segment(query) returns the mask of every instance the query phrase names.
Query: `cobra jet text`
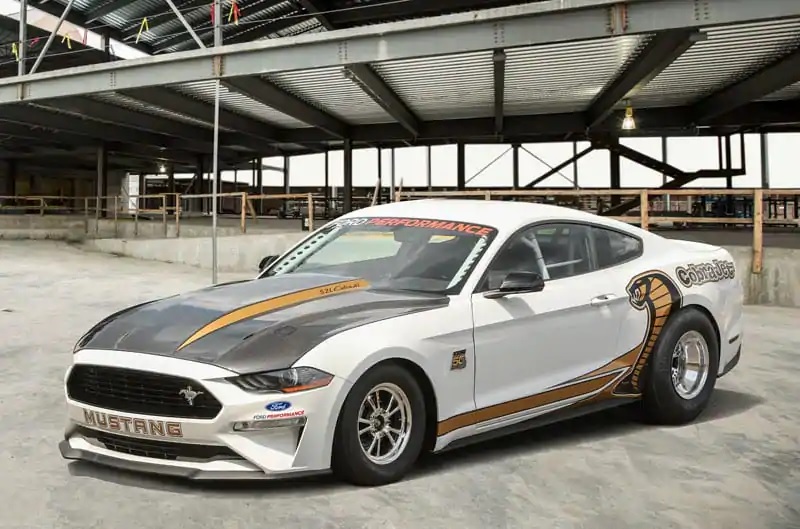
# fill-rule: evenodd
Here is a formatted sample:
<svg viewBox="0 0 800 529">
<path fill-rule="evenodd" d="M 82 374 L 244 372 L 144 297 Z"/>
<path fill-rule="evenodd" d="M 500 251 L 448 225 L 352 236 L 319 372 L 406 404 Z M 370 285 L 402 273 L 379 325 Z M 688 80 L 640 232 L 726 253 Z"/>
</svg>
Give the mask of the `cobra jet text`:
<svg viewBox="0 0 800 529">
<path fill-rule="evenodd" d="M 183 437 L 182 428 L 181 423 L 175 422 L 153 420 L 120 416 L 83 409 L 85 424 L 92 426 L 98 426 L 105 429 L 123 432 L 161 437 L 179 438 Z"/>
</svg>

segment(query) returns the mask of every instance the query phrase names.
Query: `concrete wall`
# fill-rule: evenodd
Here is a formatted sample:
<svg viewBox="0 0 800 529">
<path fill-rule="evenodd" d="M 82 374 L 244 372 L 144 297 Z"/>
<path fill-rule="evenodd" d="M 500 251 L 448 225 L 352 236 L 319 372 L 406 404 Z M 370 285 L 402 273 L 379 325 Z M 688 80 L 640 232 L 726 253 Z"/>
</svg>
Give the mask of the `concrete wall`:
<svg viewBox="0 0 800 529">
<path fill-rule="evenodd" d="M 160 220 L 138 221 L 138 235 L 134 236 L 136 229 L 133 219 L 121 219 L 115 224 L 113 219 L 100 219 L 98 224 L 92 216 L 88 221 L 88 234 L 86 229 L 87 223 L 82 216 L 45 215 L 0 215 L 0 239 L 14 240 L 31 239 L 46 239 L 76 241 L 99 238 L 148 239 L 165 238 L 164 227 Z M 211 226 L 183 223 L 180 227 L 180 237 L 211 237 Z M 241 235 L 238 220 L 218 227 L 217 233 L 221 236 Z M 177 237 L 177 228 L 171 219 L 167 225 L 166 237 L 171 238 Z"/>
<path fill-rule="evenodd" d="M 745 303 L 752 304 L 791 307 L 800 307 L 800 250 L 777 248 L 765 248 L 763 272 L 759 275 L 751 274 L 752 251 L 750 247 L 728 246 L 743 280 L 745 288 Z M 110 239 L 88 240 L 83 245 L 87 249 L 144 259 L 179 263 L 211 269 L 211 240 L 206 238 L 181 238 L 156 240 L 126 240 Z M 257 264 L 263 256 L 282 253 L 302 238 L 304 234 L 299 232 L 220 237 L 218 257 L 220 272 L 256 272 Z"/>
<path fill-rule="evenodd" d="M 744 281 L 746 304 L 779 306 L 800 308 L 800 250 L 779 248 L 764 248 L 763 267 L 761 274 L 751 274 L 752 256 L 752 249 L 748 247 L 734 247 L 728 246 L 727 248 L 735 259 L 737 269 Z"/>
<path fill-rule="evenodd" d="M 126 239 L 102 239 L 86 240 L 83 244 L 84 248 L 91 251 L 97 251 L 141 259 L 177 263 L 210 269 L 212 264 L 211 238 L 182 238 L 175 239 L 141 240 Z M 301 239 L 305 234 L 301 232 L 286 232 L 261 235 L 246 235 L 218 237 L 218 270 L 224 272 L 257 272 L 257 265 L 265 255 L 280 254 Z"/>
</svg>

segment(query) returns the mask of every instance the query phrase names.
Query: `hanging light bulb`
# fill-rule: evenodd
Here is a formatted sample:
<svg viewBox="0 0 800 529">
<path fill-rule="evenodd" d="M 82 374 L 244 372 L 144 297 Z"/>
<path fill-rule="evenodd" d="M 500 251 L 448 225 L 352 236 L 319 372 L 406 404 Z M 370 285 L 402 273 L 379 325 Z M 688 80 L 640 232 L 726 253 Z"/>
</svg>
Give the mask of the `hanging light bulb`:
<svg viewBox="0 0 800 529">
<path fill-rule="evenodd" d="M 164 173 L 166 173 L 166 166 L 164 164 L 160 164 L 159 167 L 159 172 L 163 174 Z"/>
<path fill-rule="evenodd" d="M 625 111 L 625 116 L 622 122 L 621 128 L 624 130 L 632 130 L 636 129 L 636 123 L 633 114 L 633 109 L 631 105 L 627 103 Z"/>
</svg>

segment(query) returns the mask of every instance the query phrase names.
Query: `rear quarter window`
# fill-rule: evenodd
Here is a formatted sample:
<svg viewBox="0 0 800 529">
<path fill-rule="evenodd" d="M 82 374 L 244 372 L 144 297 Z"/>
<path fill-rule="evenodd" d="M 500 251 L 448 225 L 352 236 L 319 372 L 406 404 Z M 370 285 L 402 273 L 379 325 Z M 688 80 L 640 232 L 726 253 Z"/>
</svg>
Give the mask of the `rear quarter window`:
<svg viewBox="0 0 800 529">
<path fill-rule="evenodd" d="M 636 237 L 613 230 L 593 226 L 592 231 L 593 235 L 598 268 L 606 268 L 627 262 L 640 256 L 643 251 L 643 244 L 641 240 Z"/>
</svg>

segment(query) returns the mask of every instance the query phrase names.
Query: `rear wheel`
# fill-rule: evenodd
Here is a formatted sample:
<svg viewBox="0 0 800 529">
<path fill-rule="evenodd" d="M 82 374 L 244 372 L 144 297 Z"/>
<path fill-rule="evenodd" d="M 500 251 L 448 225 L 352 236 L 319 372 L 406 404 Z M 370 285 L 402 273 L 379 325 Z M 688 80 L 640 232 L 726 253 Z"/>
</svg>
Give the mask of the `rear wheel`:
<svg viewBox="0 0 800 529">
<path fill-rule="evenodd" d="M 332 469 L 339 478 L 357 485 L 376 486 L 390 483 L 399 480 L 412 468 L 422 451 L 425 434 L 425 402 L 422 390 L 413 375 L 400 366 L 393 364 L 382 364 L 368 371 L 354 385 L 344 403 L 337 424 L 333 446 Z"/>
<path fill-rule="evenodd" d="M 692 421 L 706 408 L 716 383 L 719 361 L 719 345 L 715 330 L 707 315 L 691 307 L 679 311 L 668 320 L 653 352 L 643 390 L 643 406 L 646 420 L 662 424 L 683 424 Z"/>
</svg>

